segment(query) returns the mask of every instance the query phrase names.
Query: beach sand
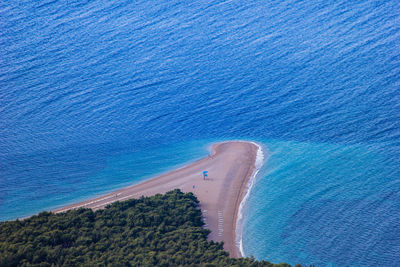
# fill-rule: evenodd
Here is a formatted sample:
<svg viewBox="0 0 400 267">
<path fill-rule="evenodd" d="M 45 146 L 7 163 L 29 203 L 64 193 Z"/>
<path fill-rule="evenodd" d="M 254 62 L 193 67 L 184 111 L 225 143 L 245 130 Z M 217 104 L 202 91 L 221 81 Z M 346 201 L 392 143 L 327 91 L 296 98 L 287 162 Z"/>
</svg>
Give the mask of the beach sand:
<svg viewBox="0 0 400 267">
<path fill-rule="evenodd" d="M 126 200 L 132 198 L 138 198 L 143 195 L 148 196 L 166 192 L 178 188 L 185 192 L 193 192 L 199 200 L 206 228 L 211 230 L 208 240 L 220 241 L 224 241 L 224 249 L 229 252 L 232 257 L 241 257 L 240 253 L 236 245 L 235 231 L 239 205 L 244 196 L 247 183 L 254 170 L 258 147 L 254 144 L 249 142 L 234 141 L 215 144 L 213 147 L 213 151 L 211 155 L 184 167 L 149 180 L 136 185 L 130 186 L 106 195 L 62 208 L 53 211 L 57 213 L 72 209 L 82 207 L 96 209 L 103 208 L 112 202 Z M 208 177 L 204 180 L 202 171 L 208 171 Z"/>
</svg>

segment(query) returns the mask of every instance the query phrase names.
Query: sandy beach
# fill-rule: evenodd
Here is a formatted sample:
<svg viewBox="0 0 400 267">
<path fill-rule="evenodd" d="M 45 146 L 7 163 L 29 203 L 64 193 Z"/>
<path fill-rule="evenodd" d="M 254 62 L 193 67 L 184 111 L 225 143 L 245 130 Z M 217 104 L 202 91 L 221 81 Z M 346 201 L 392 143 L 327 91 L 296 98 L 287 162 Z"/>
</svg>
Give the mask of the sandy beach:
<svg viewBox="0 0 400 267">
<path fill-rule="evenodd" d="M 204 219 L 205 226 L 212 231 L 209 236 L 209 240 L 220 241 L 224 241 L 224 249 L 229 252 L 232 257 L 241 257 L 240 253 L 236 246 L 235 237 L 236 221 L 241 200 L 244 196 L 246 185 L 254 170 L 258 147 L 254 144 L 249 142 L 233 141 L 215 144 L 212 149 L 212 154 L 207 157 L 186 166 L 159 176 L 136 185 L 130 186 L 97 198 L 96 198 L 55 210 L 56 213 L 65 211 L 71 209 L 83 207 L 87 208 L 98 209 L 103 208 L 112 202 L 126 200 L 132 198 L 138 198 L 143 195 L 150 196 L 159 193 L 164 193 L 173 189 L 179 188 L 184 192 L 193 192 L 199 200 Z M 202 171 L 208 171 L 208 177 L 204 180 Z"/>
</svg>

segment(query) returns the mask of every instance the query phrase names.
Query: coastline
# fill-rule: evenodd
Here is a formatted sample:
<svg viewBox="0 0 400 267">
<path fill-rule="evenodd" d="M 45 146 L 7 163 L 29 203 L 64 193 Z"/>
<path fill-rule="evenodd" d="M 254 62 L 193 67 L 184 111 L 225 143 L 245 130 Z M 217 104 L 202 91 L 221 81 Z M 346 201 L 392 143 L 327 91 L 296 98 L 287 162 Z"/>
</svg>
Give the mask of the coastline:
<svg viewBox="0 0 400 267">
<path fill-rule="evenodd" d="M 105 195 L 61 208 L 52 211 L 56 213 L 83 207 L 95 210 L 103 208 L 112 202 L 119 201 L 162 193 L 178 188 L 182 191 L 194 193 L 199 200 L 205 226 L 212 231 L 207 239 L 219 242 L 224 241 L 224 249 L 229 252 L 232 257 L 240 257 L 242 253 L 241 244 L 241 231 L 242 209 L 260 167 L 258 163 L 262 154 L 261 146 L 253 142 L 239 141 L 231 141 L 212 145 L 212 154 L 193 163 L 135 185 L 129 186 Z M 203 169 L 209 171 L 208 177 L 203 180 L 202 173 Z M 240 240 L 239 247 L 237 240 Z"/>
<path fill-rule="evenodd" d="M 235 226 L 235 241 L 237 249 L 237 257 L 245 257 L 243 247 L 243 210 L 246 203 L 253 187 L 257 176 L 259 172 L 265 161 L 264 152 L 261 145 L 255 142 L 250 142 L 258 147 L 256 158 L 254 165 L 254 169 L 252 174 L 247 180 L 243 189 L 243 196 L 241 199 L 239 207 L 237 211 L 237 215 L 235 218 L 236 225 Z"/>
</svg>

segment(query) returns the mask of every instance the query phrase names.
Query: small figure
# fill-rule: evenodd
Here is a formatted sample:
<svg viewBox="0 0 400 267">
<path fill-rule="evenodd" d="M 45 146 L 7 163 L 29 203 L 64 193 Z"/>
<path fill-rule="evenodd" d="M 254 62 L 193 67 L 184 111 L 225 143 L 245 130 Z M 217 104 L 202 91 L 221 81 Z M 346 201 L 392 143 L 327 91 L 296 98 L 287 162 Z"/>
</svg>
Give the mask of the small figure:
<svg viewBox="0 0 400 267">
<path fill-rule="evenodd" d="M 208 171 L 203 171 L 203 180 L 205 180 L 208 175 Z"/>
</svg>

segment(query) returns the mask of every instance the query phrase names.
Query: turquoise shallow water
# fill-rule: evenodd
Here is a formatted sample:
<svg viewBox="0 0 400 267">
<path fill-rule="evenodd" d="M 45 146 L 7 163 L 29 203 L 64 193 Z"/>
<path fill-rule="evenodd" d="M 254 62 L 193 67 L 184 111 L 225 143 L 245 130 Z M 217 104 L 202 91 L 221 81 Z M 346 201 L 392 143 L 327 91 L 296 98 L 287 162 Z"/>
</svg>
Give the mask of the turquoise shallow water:
<svg viewBox="0 0 400 267">
<path fill-rule="evenodd" d="M 207 144 L 218 140 L 237 139 L 255 140 L 265 144 L 271 154 L 255 185 L 247 206 L 243 234 L 246 255 L 273 261 L 313 263 L 323 266 L 400 266 L 399 186 L 400 154 L 400 7 L 396 1 L 296 1 L 200 1 L 194 2 L 170 1 L 76 1 L 23 0 L 11 2 L 0 2 L 0 220 L 12 219 L 98 195 L 128 184 L 134 183 L 198 158 L 207 153 Z"/>
<path fill-rule="evenodd" d="M 2 204 L 5 208 L 0 211 L 0 217 L 5 220 L 34 214 L 46 209 L 51 209 L 87 199 L 130 185 L 135 184 L 172 169 L 178 168 L 184 164 L 189 163 L 203 157 L 209 153 L 210 144 L 210 140 L 204 140 L 144 148 L 139 151 L 133 151 L 104 156 L 101 163 L 88 162 L 87 170 L 82 170 L 81 162 L 75 159 L 70 163 L 71 169 L 64 177 L 58 180 L 54 179 L 50 179 L 46 176 L 37 174 L 38 178 L 34 180 L 25 180 L 23 186 L 16 183 L 10 183 L 10 187 L 6 190 L 11 193 L 3 200 Z M 48 166 L 36 166 L 38 170 Z M 75 164 L 80 166 L 74 166 L 75 169 L 71 167 Z M 76 169 L 81 170 L 76 173 Z"/>
<path fill-rule="evenodd" d="M 297 142 L 265 141 L 266 149 L 270 153 L 267 162 L 261 170 L 249 197 L 244 212 L 243 245 L 245 255 L 253 255 L 257 258 L 266 258 L 278 262 L 288 261 L 293 264 L 300 262 L 312 263 L 318 266 L 363 266 L 377 261 L 384 266 L 397 266 L 400 246 L 399 225 L 398 219 L 400 215 L 398 198 L 400 190 L 399 171 L 396 162 L 392 162 L 385 154 L 377 153 L 373 147 L 359 146 L 345 146 L 334 144 L 301 143 Z"/>
</svg>

